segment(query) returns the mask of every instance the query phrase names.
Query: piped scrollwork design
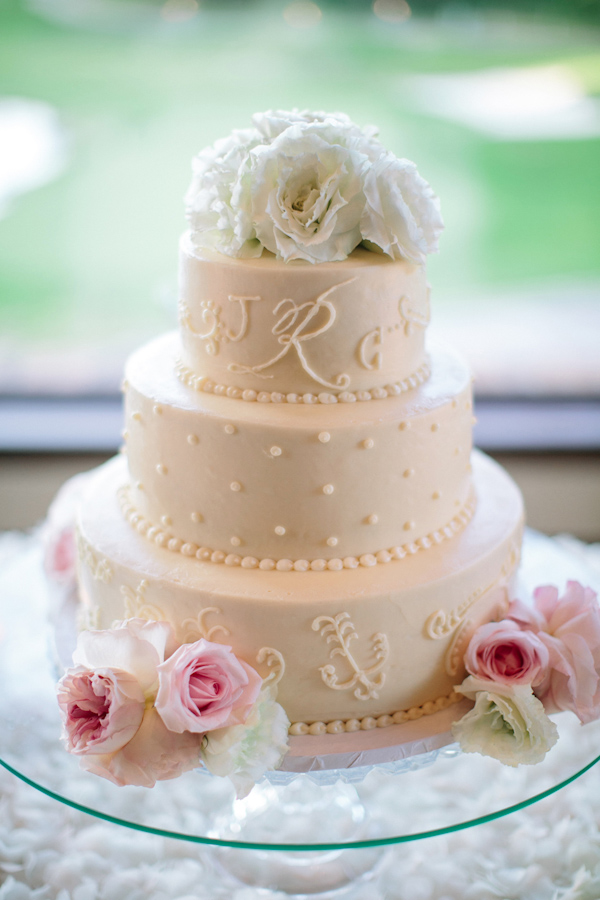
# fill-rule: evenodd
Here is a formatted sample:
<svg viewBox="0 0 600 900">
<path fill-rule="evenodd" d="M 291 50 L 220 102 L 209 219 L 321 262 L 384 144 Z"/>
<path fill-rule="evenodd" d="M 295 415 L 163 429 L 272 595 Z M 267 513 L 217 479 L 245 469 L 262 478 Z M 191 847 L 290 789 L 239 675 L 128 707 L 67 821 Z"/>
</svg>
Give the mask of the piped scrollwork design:
<svg viewBox="0 0 600 900">
<path fill-rule="evenodd" d="M 96 605 L 90 605 L 82 608 L 78 617 L 78 625 L 80 631 L 92 631 L 99 630 L 100 626 L 100 608 Z"/>
<path fill-rule="evenodd" d="M 163 611 L 158 607 L 148 602 L 146 598 L 145 593 L 149 585 L 147 580 L 143 579 L 135 590 L 123 584 L 120 589 L 121 594 L 124 600 L 124 619 L 139 618 L 148 621 L 166 621 L 166 617 Z"/>
<path fill-rule="evenodd" d="M 343 389 L 350 385 L 350 376 L 346 374 L 338 374 L 333 382 L 328 381 L 315 372 L 307 360 L 303 346 L 307 342 L 317 337 L 330 329 L 334 323 L 337 315 L 335 307 L 331 301 L 327 299 L 333 292 L 356 280 L 353 278 L 334 286 L 319 295 L 316 299 L 297 304 L 294 300 L 287 298 L 281 300 L 272 312 L 280 317 L 272 329 L 272 334 L 276 337 L 281 349 L 273 358 L 262 363 L 251 366 L 229 363 L 228 370 L 237 374 L 252 374 L 262 378 L 270 378 L 274 376 L 263 373 L 288 354 L 291 350 L 295 350 L 302 368 L 315 382 L 332 389 Z"/>
<path fill-rule="evenodd" d="M 196 618 L 188 618 L 181 623 L 184 630 L 183 643 L 193 643 L 202 638 L 208 641 L 213 641 L 216 635 L 220 633 L 225 637 L 229 636 L 230 632 L 228 628 L 221 624 L 215 624 L 208 626 L 205 620 L 208 615 L 213 614 L 217 615 L 221 614 L 221 609 L 217 607 L 206 607 L 199 612 Z"/>
<path fill-rule="evenodd" d="M 220 343 L 233 342 L 239 342 L 246 334 L 249 322 L 249 315 L 248 302 L 262 300 L 260 296 L 227 295 L 230 303 L 240 303 L 241 321 L 236 333 L 223 323 L 221 317 L 222 309 L 211 300 L 205 300 L 200 303 L 201 317 L 205 330 L 199 332 L 192 324 L 189 309 L 186 302 L 181 300 L 179 306 L 179 319 L 181 326 L 196 337 L 205 342 L 206 352 L 210 355 L 217 355 Z"/>
<path fill-rule="evenodd" d="M 427 620 L 425 626 L 426 634 L 432 639 L 437 640 L 446 638 L 454 632 L 463 621 L 468 610 L 483 594 L 486 588 L 478 588 L 465 600 L 454 609 L 449 611 L 443 610 L 438 610 L 431 615 Z"/>
<path fill-rule="evenodd" d="M 468 610 L 482 597 L 504 580 L 508 580 L 519 562 L 520 555 L 518 542 L 511 542 L 506 556 L 500 568 L 498 575 L 488 584 L 475 590 L 455 608 L 448 611 L 440 609 L 430 615 L 425 624 L 425 632 L 432 640 L 444 639 L 453 633 L 464 621 Z"/>
<path fill-rule="evenodd" d="M 334 690 L 349 690 L 356 687 L 353 693 L 356 699 L 365 700 L 378 697 L 378 691 L 385 683 L 385 674 L 381 671 L 387 660 L 389 653 L 388 638 L 382 633 L 377 633 L 372 636 L 372 646 L 376 662 L 368 668 L 360 668 L 350 649 L 350 642 L 359 638 L 348 611 L 333 616 L 319 616 L 312 622 L 312 629 L 320 632 L 329 644 L 335 643 L 329 654 L 330 659 L 340 656 L 346 660 L 353 672 L 352 676 L 344 682 L 339 682 L 335 666 L 330 663 L 319 668 L 324 684 Z"/>
<path fill-rule="evenodd" d="M 266 663 L 269 672 L 263 680 L 263 684 L 274 686 L 280 682 L 285 672 L 285 663 L 284 658 L 280 651 L 269 647 L 264 647 L 259 650 L 256 659 L 258 664 Z"/>
<path fill-rule="evenodd" d="M 398 300 L 398 308 L 400 316 L 404 324 L 404 332 L 406 336 L 412 335 L 417 327 L 426 328 L 430 321 L 429 287 L 427 293 L 425 312 L 420 312 L 412 308 L 410 298 L 404 295 Z"/>
<path fill-rule="evenodd" d="M 108 584 L 113 578 L 113 570 L 108 560 L 97 554 L 78 531 L 76 537 L 77 550 L 80 561 L 87 566 L 93 579 Z"/>
</svg>

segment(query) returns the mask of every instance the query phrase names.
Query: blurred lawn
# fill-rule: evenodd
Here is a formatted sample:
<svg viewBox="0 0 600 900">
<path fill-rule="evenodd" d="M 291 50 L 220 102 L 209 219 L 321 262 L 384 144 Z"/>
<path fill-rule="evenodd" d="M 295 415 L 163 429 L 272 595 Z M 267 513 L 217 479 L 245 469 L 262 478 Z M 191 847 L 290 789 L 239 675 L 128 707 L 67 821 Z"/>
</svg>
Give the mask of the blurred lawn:
<svg viewBox="0 0 600 900">
<path fill-rule="evenodd" d="M 498 67 L 563 66 L 575 76 L 590 97 L 600 93 L 599 29 L 509 13 L 413 18 L 399 26 L 378 21 L 368 6 L 324 7 L 322 20 L 313 27 L 293 28 L 282 18 L 283 1 L 203 8 L 188 22 L 164 22 L 156 4 L 87 2 L 89 28 L 77 23 L 77 0 L 38 0 L 36 9 L 6 2 L 0 8 L 0 96 L 42 100 L 57 110 L 68 141 L 68 163 L 61 176 L 12 200 L 0 222 L 0 322 L 3 334 L 18 346 L 119 340 L 127 347 L 175 323 L 177 240 L 184 225 L 182 200 L 189 178 L 189 161 L 194 152 L 234 128 L 246 126 L 253 111 L 272 107 L 342 109 L 360 124 L 377 123 L 383 142 L 399 155 L 413 158 L 441 197 L 447 227 L 440 256 L 432 258 L 429 268 L 436 304 L 441 306 L 466 297 L 486 297 L 527 284 L 597 281 L 600 271 L 600 139 L 498 140 L 470 127 L 426 113 L 409 88 L 414 75 L 469 72 Z"/>
</svg>

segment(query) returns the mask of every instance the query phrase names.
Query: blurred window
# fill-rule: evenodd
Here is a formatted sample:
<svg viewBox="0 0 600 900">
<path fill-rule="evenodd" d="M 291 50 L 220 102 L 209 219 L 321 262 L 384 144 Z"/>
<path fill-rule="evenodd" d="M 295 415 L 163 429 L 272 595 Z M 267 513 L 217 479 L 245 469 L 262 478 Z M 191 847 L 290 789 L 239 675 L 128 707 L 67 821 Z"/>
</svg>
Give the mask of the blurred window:
<svg viewBox="0 0 600 900">
<path fill-rule="evenodd" d="M 359 124 L 377 123 L 383 142 L 398 155 L 413 159 L 441 197 L 446 226 L 439 255 L 430 259 L 429 276 L 433 289 L 433 332 L 460 347 L 472 362 L 480 395 L 590 397 L 600 395 L 600 175 L 600 72 L 599 31 L 580 2 L 472 4 L 378 0 L 374 2 L 210 2 L 206 0 L 22 0 L 3 4 L 0 21 L 0 395 L 107 396 L 116 395 L 126 354 L 142 342 L 176 324 L 178 234 L 184 227 L 182 198 L 189 179 L 189 160 L 197 150 L 236 127 L 245 127 L 256 108 L 293 106 L 344 110 Z"/>
</svg>

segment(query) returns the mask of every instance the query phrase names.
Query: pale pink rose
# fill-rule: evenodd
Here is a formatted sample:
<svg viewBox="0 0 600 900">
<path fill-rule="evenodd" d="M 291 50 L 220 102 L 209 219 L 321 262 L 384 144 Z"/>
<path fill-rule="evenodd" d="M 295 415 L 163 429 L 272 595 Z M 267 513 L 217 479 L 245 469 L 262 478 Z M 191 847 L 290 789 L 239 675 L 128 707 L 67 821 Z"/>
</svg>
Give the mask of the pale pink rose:
<svg viewBox="0 0 600 900">
<path fill-rule="evenodd" d="M 156 782 L 175 778 L 199 766 L 202 735 L 185 732 L 178 734 L 169 731 L 154 708 L 150 707 L 146 709 L 141 725 L 132 739 L 121 749 L 113 753 L 83 756 L 80 761 L 81 768 L 107 779 L 118 786 L 131 785 L 153 787 Z"/>
<path fill-rule="evenodd" d="M 52 502 L 42 529 L 42 539 L 44 550 L 44 570 L 49 579 L 60 586 L 75 587 L 76 550 L 75 531 L 77 512 L 81 498 L 93 472 L 86 472 L 77 475 L 65 482 Z"/>
<path fill-rule="evenodd" d="M 73 527 L 66 527 L 52 535 L 52 539 L 47 542 L 44 559 L 44 568 L 47 575 L 50 579 L 61 584 L 74 582 L 75 576 L 76 552 L 75 534 Z"/>
<path fill-rule="evenodd" d="M 222 727 L 244 723 L 257 699 L 263 681 L 255 670 L 234 655 L 230 647 L 200 639 L 197 643 L 183 645 L 158 667 L 159 685 L 155 706 L 168 729 L 178 733 L 185 732 L 203 733 Z"/>
<path fill-rule="evenodd" d="M 136 733 L 142 721 L 145 705 L 145 698 L 136 678 L 128 672 L 118 669 L 99 668 L 93 671 L 81 666 L 68 670 L 58 683 L 57 692 L 63 727 L 62 737 L 65 741 L 69 751 L 77 755 L 93 753 L 112 753 L 127 744 Z"/>
<path fill-rule="evenodd" d="M 525 631 L 534 632 L 547 648 L 549 656 L 549 671 L 545 679 L 536 689 L 536 694 L 543 702 L 548 711 L 573 710 L 583 724 L 600 718 L 600 612 L 595 591 L 574 581 L 569 581 L 564 596 L 560 597 L 557 588 L 552 586 L 538 587 L 534 593 L 535 609 L 530 609 L 519 601 L 514 601 L 509 608 L 509 616 Z"/>
<path fill-rule="evenodd" d="M 522 631 L 516 622 L 507 620 L 485 624 L 476 630 L 469 644 L 465 657 L 465 665 L 470 674 L 496 683 L 537 685 L 544 679 L 549 661 L 549 652 L 542 642 L 532 631 Z"/>
</svg>

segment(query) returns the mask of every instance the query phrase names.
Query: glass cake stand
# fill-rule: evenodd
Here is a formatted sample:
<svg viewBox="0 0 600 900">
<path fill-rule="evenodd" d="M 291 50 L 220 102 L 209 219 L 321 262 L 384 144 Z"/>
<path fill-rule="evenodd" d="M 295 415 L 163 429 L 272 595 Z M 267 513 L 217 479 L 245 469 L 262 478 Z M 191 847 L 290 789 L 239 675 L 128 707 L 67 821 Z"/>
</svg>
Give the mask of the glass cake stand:
<svg viewBox="0 0 600 900">
<path fill-rule="evenodd" d="M 293 896 L 351 896 L 368 878 L 375 879 L 387 848 L 488 823 L 546 798 L 581 776 L 600 761 L 600 721 L 582 728 L 571 713 L 555 717 L 562 738 L 540 765 L 511 769 L 485 757 L 461 754 L 455 745 L 379 766 L 301 774 L 276 771 L 255 788 L 245 800 L 236 800 L 229 781 L 193 771 L 173 781 L 158 783 L 154 789 L 119 787 L 80 770 L 77 759 L 65 752 L 59 740 L 60 723 L 54 690 L 52 635 L 47 623 L 48 597 L 41 569 L 41 547 L 36 537 L 0 543 L 0 742 L 0 764 L 18 778 L 54 800 L 116 825 L 211 848 L 213 864 L 228 878 L 269 891 L 281 891 Z M 529 532 L 525 542 L 521 578 L 525 590 L 539 583 L 563 583 L 574 578 L 599 589 L 600 577 L 585 561 L 548 538 Z"/>
</svg>

